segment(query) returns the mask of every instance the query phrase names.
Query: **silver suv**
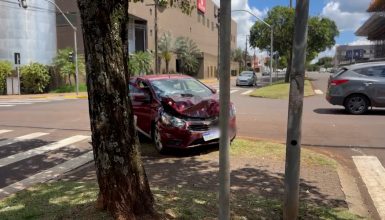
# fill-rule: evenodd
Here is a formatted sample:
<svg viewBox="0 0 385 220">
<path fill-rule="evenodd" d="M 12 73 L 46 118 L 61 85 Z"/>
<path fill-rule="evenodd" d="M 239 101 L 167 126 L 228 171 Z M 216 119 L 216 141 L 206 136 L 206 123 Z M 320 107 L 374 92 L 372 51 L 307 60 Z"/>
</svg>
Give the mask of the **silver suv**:
<svg viewBox="0 0 385 220">
<path fill-rule="evenodd" d="M 336 73 L 330 76 L 326 98 L 331 104 L 344 106 L 347 111 L 352 114 L 363 114 L 367 111 L 369 107 L 385 107 L 385 62 L 378 62 L 374 63 L 357 64 L 349 66 L 343 67 Z"/>
</svg>

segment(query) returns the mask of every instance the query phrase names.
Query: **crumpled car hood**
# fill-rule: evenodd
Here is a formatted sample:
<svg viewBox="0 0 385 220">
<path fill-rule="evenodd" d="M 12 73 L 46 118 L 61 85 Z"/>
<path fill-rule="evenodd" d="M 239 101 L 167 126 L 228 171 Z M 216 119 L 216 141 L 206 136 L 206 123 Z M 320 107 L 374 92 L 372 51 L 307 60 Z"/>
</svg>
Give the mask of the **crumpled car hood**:
<svg viewBox="0 0 385 220">
<path fill-rule="evenodd" d="M 176 113 L 186 117 L 197 118 L 209 118 L 218 117 L 220 108 L 219 103 L 219 99 L 218 95 L 214 95 L 208 98 L 194 97 L 171 96 L 165 97 L 161 100 L 165 110 L 169 110 L 177 112 Z"/>
</svg>

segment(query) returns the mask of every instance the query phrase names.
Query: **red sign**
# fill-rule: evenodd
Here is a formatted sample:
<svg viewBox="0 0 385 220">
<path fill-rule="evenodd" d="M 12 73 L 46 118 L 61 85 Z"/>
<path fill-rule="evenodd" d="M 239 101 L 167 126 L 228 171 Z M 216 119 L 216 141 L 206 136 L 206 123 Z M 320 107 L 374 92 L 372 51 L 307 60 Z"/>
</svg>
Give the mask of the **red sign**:
<svg viewBox="0 0 385 220">
<path fill-rule="evenodd" d="M 206 9 L 206 0 L 197 0 L 197 7 L 200 12 L 205 13 Z"/>
</svg>

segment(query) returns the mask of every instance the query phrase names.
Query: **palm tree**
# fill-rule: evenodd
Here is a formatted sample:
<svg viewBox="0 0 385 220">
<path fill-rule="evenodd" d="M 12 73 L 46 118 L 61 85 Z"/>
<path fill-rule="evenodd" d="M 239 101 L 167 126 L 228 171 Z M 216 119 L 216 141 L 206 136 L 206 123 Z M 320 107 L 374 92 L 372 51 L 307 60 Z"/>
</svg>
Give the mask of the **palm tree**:
<svg viewBox="0 0 385 220">
<path fill-rule="evenodd" d="M 164 59 L 166 66 L 166 73 L 169 73 L 169 62 L 171 61 L 172 55 L 172 41 L 173 41 L 170 33 L 168 32 L 166 33 L 164 33 L 160 39 L 158 44 L 158 48 L 160 55 L 161 58 Z"/>
<path fill-rule="evenodd" d="M 58 70 L 60 74 L 64 79 L 68 76 L 68 81 L 70 85 L 72 85 L 71 78 L 72 75 L 74 79 L 75 77 L 75 73 L 76 69 L 75 62 L 72 62 L 69 58 L 69 54 L 72 53 L 73 55 L 73 49 L 71 48 L 66 48 L 58 51 L 57 55 L 54 59 L 54 64 L 55 66 Z M 78 56 L 78 66 L 79 74 L 83 75 L 85 73 L 85 69 L 84 58 L 80 56 Z"/>
<path fill-rule="evenodd" d="M 198 48 L 197 44 L 192 40 L 186 37 L 178 37 L 175 42 L 175 52 L 181 61 L 183 71 L 184 71 L 188 74 L 192 75 L 197 73 L 199 66 L 199 61 L 198 59 L 201 54 L 201 52 Z"/>
</svg>

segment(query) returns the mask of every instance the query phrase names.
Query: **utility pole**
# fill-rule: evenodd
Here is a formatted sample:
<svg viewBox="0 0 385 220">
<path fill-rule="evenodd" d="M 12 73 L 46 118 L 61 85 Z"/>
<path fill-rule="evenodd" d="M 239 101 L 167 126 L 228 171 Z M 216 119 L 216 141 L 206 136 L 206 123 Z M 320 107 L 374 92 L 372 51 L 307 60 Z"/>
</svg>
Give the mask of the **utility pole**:
<svg viewBox="0 0 385 220">
<path fill-rule="evenodd" d="M 292 8 L 292 0 L 290 0 L 290 4 L 289 7 Z"/>
<path fill-rule="evenodd" d="M 309 6 L 309 0 L 297 0 L 296 5 L 295 27 L 293 41 L 293 51 L 292 70 L 290 80 L 289 111 L 288 112 L 287 136 L 286 145 L 285 184 L 284 206 L 283 217 L 286 220 L 297 219 L 299 206 L 299 185 L 300 163 L 301 137 L 302 114 L 303 110 L 304 83 L 307 40 Z"/>
<path fill-rule="evenodd" d="M 246 35 L 246 40 L 245 45 L 246 43 L 245 48 L 245 70 L 247 70 L 247 63 L 248 49 L 248 35 Z"/>
<path fill-rule="evenodd" d="M 229 150 L 230 143 L 229 134 L 229 125 L 230 103 L 230 63 L 231 43 L 231 0 L 220 0 L 220 13 L 219 18 L 221 27 L 220 30 L 220 72 L 221 76 L 220 81 L 220 125 L 219 156 L 219 220 L 230 220 L 230 173 Z"/>
</svg>

